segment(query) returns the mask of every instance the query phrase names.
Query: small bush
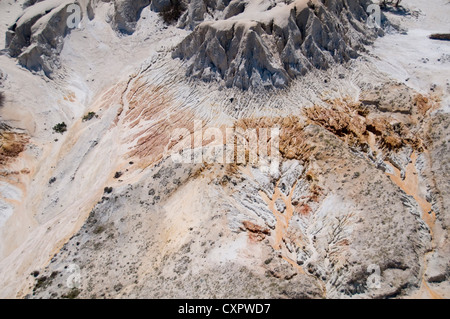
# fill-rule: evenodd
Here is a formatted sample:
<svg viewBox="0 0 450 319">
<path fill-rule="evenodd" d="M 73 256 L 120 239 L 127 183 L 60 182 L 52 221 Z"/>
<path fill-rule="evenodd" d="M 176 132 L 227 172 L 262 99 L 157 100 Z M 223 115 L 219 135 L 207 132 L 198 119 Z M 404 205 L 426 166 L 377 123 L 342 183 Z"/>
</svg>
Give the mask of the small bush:
<svg viewBox="0 0 450 319">
<path fill-rule="evenodd" d="M 101 233 L 105 231 L 105 227 L 103 226 L 99 226 L 95 228 L 93 232 L 95 235 L 96 233 L 96 235 Z"/>
<path fill-rule="evenodd" d="M 108 194 L 112 193 L 113 189 L 112 187 L 105 187 L 104 189 L 104 193 Z"/>
<path fill-rule="evenodd" d="M 84 116 L 83 116 L 82 120 L 83 122 L 88 121 L 95 117 L 96 115 L 96 113 L 94 112 L 89 112 L 89 113 Z"/>
<path fill-rule="evenodd" d="M 3 107 L 5 99 L 4 94 L 3 92 L 0 92 L 0 107 Z"/>
<path fill-rule="evenodd" d="M 70 292 L 61 296 L 64 299 L 76 299 L 81 292 L 79 289 L 75 288 L 73 288 Z"/>
<path fill-rule="evenodd" d="M 59 123 L 53 127 L 53 130 L 58 133 L 62 133 L 61 134 L 67 131 L 67 125 L 63 122 L 61 123 Z"/>
<path fill-rule="evenodd" d="M 35 292 L 39 289 L 44 289 L 51 285 L 53 279 L 57 276 L 52 274 L 52 276 L 48 277 L 47 276 L 43 276 L 36 278 L 35 287 L 34 285 L 33 291 Z"/>
<path fill-rule="evenodd" d="M 186 10 L 186 6 L 182 0 L 171 0 L 171 5 L 166 8 L 159 13 L 159 14 L 163 19 L 166 24 L 171 24 L 177 21 L 181 17 L 182 13 Z"/>
</svg>

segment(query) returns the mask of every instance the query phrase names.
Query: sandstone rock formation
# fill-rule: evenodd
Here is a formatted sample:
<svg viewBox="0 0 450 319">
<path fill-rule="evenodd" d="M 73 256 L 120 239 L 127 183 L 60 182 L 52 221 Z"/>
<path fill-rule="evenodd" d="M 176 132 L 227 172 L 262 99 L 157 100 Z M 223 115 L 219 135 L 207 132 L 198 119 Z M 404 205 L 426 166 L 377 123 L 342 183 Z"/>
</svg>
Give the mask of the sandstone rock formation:
<svg viewBox="0 0 450 319">
<path fill-rule="evenodd" d="M 369 1 L 314 1 L 299 0 L 295 1 L 277 1 L 273 4 L 268 2 L 254 1 L 245 1 L 239 4 L 235 1 L 229 2 L 224 19 L 200 23 L 196 28 L 176 49 L 173 55 L 186 61 L 187 67 L 186 75 L 207 81 L 223 80 L 227 87 L 237 87 L 244 90 L 261 86 L 281 88 L 287 86 L 294 77 L 304 74 L 312 68 L 327 69 L 332 63 L 341 63 L 357 56 L 357 50 L 362 48 L 362 44 L 369 43 L 376 33 L 365 26 L 367 15 L 365 11 Z M 199 21 L 205 10 L 189 9 L 190 18 L 187 20 Z M 196 5 L 195 0 L 191 5 Z"/>
<path fill-rule="evenodd" d="M 67 20 L 71 13 L 66 10 L 73 1 L 57 0 L 48 0 L 37 3 L 25 9 L 23 13 L 9 29 L 6 36 L 6 45 L 11 56 L 18 58 L 20 64 L 31 70 L 43 70 L 45 74 L 50 75 L 59 62 L 56 56 L 62 49 L 63 43 L 63 39 L 70 30 L 67 25 Z"/>
<path fill-rule="evenodd" d="M 187 75 L 209 81 L 222 79 L 227 87 L 237 87 L 243 89 L 262 86 L 279 88 L 287 86 L 291 80 L 313 68 L 325 69 L 334 63 L 341 63 L 357 56 L 357 51 L 372 40 L 377 33 L 365 26 L 367 1 L 330 1 L 326 2 L 301 0 L 268 2 L 260 1 L 208 1 L 198 0 L 183 2 L 179 1 L 119 0 L 110 1 L 88 0 L 79 3 L 82 14 L 92 20 L 99 5 L 106 3 L 110 5 L 109 19 L 113 28 L 120 33 L 129 35 L 133 33 L 142 9 L 150 5 L 151 10 L 161 12 L 172 6 L 185 6 L 186 10 L 178 22 L 178 27 L 194 30 L 176 49 L 173 56 L 187 61 Z M 50 75 L 59 65 L 58 56 L 64 44 L 64 38 L 71 30 L 66 23 L 68 16 L 67 8 L 72 2 L 62 0 L 28 1 L 22 16 L 8 29 L 6 45 L 11 56 L 18 58 L 19 63 L 31 70 L 43 70 L 46 75 Z"/>
<path fill-rule="evenodd" d="M 67 21 L 73 12 L 67 9 L 74 1 L 62 0 L 42 0 L 40 1 L 29 1 L 24 4 L 25 9 L 23 13 L 14 24 L 10 26 L 6 36 L 6 47 L 10 55 L 18 58 L 18 62 L 29 70 L 38 71 L 42 70 L 47 76 L 51 76 L 52 72 L 60 66 L 59 54 L 63 49 L 65 38 L 72 30 Z M 106 3 L 111 5 L 111 14 L 108 19 L 110 20 L 112 28 L 121 33 L 126 34 L 132 34 L 142 9 L 150 4 L 150 0 L 131 1 L 127 0 L 84 0 L 76 3 L 80 10 L 80 21 L 85 17 L 91 21 L 95 16 L 95 11 L 98 6 Z"/>
<path fill-rule="evenodd" d="M 134 1 L 122 0 L 114 0 L 113 21 L 113 27 L 117 30 L 121 32 L 126 34 L 130 34 L 134 31 L 136 22 L 138 21 L 140 13 L 142 9 L 150 4 L 150 0 L 138 0 Z"/>
<path fill-rule="evenodd" d="M 14 160 L 20 153 L 24 151 L 26 145 L 29 137 L 25 134 L 13 129 L 13 128 L 8 125 L 4 123 L 0 123 L 0 165 L 4 165 Z"/>
</svg>

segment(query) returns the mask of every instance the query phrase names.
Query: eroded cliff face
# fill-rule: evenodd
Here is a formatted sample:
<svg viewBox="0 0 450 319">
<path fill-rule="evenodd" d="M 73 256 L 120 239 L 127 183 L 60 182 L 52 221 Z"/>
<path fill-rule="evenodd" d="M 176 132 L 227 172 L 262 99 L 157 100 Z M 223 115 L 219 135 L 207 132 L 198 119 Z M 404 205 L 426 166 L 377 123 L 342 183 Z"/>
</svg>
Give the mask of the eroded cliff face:
<svg viewBox="0 0 450 319">
<path fill-rule="evenodd" d="M 236 87 L 246 90 L 259 87 L 274 88 L 286 87 L 294 77 L 303 75 L 313 68 L 325 69 L 335 63 L 341 63 L 357 57 L 357 52 L 383 31 L 366 27 L 368 1 L 308 1 L 304 0 L 288 1 L 181 1 L 132 1 L 116 0 L 112 1 L 86 0 L 78 2 L 75 10 L 72 1 L 56 0 L 47 0 L 26 4 L 23 13 L 8 30 L 6 36 L 6 46 L 10 55 L 17 58 L 20 64 L 33 71 L 42 71 L 50 78 L 55 69 L 61 68 L 59 56 L 64 46 L 65 39 L 76 26 L 71 26 L 66 22 L 70 19 L 74 23 L 81 22 L 86 15 L 84 24 L 94 19 L 96 15 L 105 20 L 121 35 L 132 35 L 143 9 L 148 7 L 170 20 L 174 20 L 179 28 L 196 29 L 173 51 L 173 57 L 186 61 L 187 75 L 208 81 L 217 80 L 229 87 Z"/>
<path fill-rule="evenodd" d="M 131 34 L 135 31 L 136 23 L 139 19 L 141 11 L 150 4 L 150 0 L 129 1 L 119 0 L 82 0 L 77 2 L 64 0 L 40 0 L 42 1 L 25 2 L 23 12 L 9 28 L 6 34 L 6 47 L 11 57 L 17 57 L 20 64 L 32 71 L 43 71 L 47 77 L 52 77 L 53 72 L 61 68 L 59 56 L 64 46 L 64 42 L 73 30 L 81 26 L 80 22 L 87 23 L 95 18 L 96 14 L 109 23 L 112 28 L 120 34 L 127 35 Z"/>
<path fill-rule="evenodd" d="M 246 90 L 259 87 L 278 88 L 286 87 L 291 80 L 306 73 L 313 68 L 325 69 L 335 63 L 342 63 L 357 56 L 357 51 L 376 37 L 377 32 L 368 28 L 365 24 L 368 15 L 365 10 L 368 5 L 368 1 L 314 1 L 298 0 L 296 1 L 278 1 L 272 2 L 250 1 L 239 2 L 242 9 L 231 9 L 237 6 L 237 1 L 230 2 L 225 18 L 200 23 L 192 33 L 174 51 L 173 56 L 186 61 L 187 75 L 209 81 L 214 80 L 223 81 L 227 87 L 236 87 Z"/>
<path fill-rule="evenodd" d="M 447 108 L 449 85 L 438 83 L 432 90 L 420 91 L 408 85 L 415 80 L 401 81 L 378 69 L 365 45 L 376 36 L 364 26 L 366 1 L 187 1 L 178 20 L 169 26 L 161 15 L 179 1 L 82 1 L 82 26 L 67 33 L 51 18 L 63 13 L 64 3 L 49 0 L 29 2 L 8 43 L 10 56 L 0 56 L 0 89 L 6 93 L 0 130 L 0 239 L 0 280 L 4 285 L 0 296 L 20 298 L 178 298 L 368 298 L 449 297 L 448 143 L 449 123 Z M 37 25 L 52 39 L 58 32 L 62 45 L 39 57 L 56 61 L 61 68 L 50 66 L 51 80 L 44 74 L 32 73 L 15 65 L 34 46 L 50 47 L 45 37 L 37 37 Z M 31 32 L 30 43 L 21 41 L 18 31 Z M 33 14 L 46 5 L 53 8 L 39 17 Z M 53 128 L 64 121 L 67 132 L 56 132 Z M 178 160 L 194 147 L 194 153 Z M 18 55 L 11 54 L 13 46 L 18 48 Z M 114 50 L 114 55 L 108 56 L 105 49 Z M 236 150 L 245 147 L 241 158 Z M 249 147 L 256 139 L 258 147 Z"/>
<path fill-rule="evenodd" d="M 12 57 L 17 57 L 20 64 L 31 70 L 42 70 L 48 75 L 52 74 L 53 69 L 58 68 L 59 62 L 56 56 L 61 52 L 63 44 L 63 38 L 71 31 L 67 25 L 67 21 L 70 15 L 67 9 L 74 2 L 68 1 L 53 0 L 55 1 L 41 1 L 25 9 L 23 13 L 9 29 L 6 35 L 6 45 Z"/>
</svg>

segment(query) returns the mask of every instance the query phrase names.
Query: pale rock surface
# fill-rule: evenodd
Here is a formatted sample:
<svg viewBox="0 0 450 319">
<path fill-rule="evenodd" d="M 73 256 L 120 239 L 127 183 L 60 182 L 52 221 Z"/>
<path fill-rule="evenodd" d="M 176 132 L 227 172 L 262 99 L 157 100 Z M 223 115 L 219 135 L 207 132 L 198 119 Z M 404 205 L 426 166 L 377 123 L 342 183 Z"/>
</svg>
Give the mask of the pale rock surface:
<svg viewBox="0 0 450 319">
<path fill-rule="evenodd" d="M 113 27 L 120 32 L 127 34 L 133 33 L 136 27 L 136 23 L 139 19 L 142 9 L 149 5 L 151 1 L 149 0 L 136 0 L 132 1 L 126 0 L 113 0 L 114 6 L 112 21 L 113 21 Z"/>
<path fill-rule="evenodd" d="M 24 13 L 19 17 L 14 25 L 9 28 L 6 37 L 6 45 L 12 57 L 17 57 L 20 64 L 31 70 L 42 70 L 49 76 L 58 65 L 58 61 L 55 57 L 62 49 L 63 43 L 63 39 L 70 30 L 67 25 L 67 20 L 70 14 L 66 9 L 72 2 L 63 0 L 48 0 L 39 2 L 32 6 L 25 9 Z"/>
</svg>

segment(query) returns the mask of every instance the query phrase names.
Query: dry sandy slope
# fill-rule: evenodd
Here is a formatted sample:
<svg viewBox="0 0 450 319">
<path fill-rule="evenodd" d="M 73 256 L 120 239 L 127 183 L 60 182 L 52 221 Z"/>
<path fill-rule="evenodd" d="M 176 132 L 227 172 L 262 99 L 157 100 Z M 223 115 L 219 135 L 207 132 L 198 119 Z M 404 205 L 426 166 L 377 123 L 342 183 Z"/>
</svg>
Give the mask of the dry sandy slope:
<svg viewBox="0 0 450 319">
<path fill-rule="evenodd" d="M 161 22 L 154 22 L 156 15 L 148 10 L 142 14 L 144 19 L 133 37 L 120 38 L 105 21 L 105 15 L 108 8 L 106 3 L 104 8 L 99 7 L 98 18 L 88 22 L 83 21 L 81 28 L 71 33 L 60 56 L 64 67 L 54 82 L 34 74 L 16 65 L 16 61 L 4 55 L 0 56 L 2 72 L 7 76 L 3 84 L 6 97 L 6 105 L 1 111 L 2 120 L 17 128 L 23 129 L 31 138 L 26 150 L 15 163 L 2 169 L 6 176 L 2 177 L 5 194 L 13 192 L 22 196 L 11 201 L 6 197 L 5 212 L 11 216 L 2 227 L 1 276 L 4 284 L 0 294 L 5 297 L 21 296 L 20 288 L 36 264 L 45 264 L 66 239 L 80 227 L 85 217 L 101 195 L 116 166 L 116 147 L 114 134 L 105 133 L 117 111 L 118 105 L 113 105 L 108 113 L 102 113 L 102 121 L 81 122 L 81 117 L 88 112 L 102 92 L 123 77 L 126 82 L 128 75 L 144 61 L 166 46 L 170 46 L 173 37 L 183 31 L 166 29 Z M 1 10 L 1 21 L 9 24 L 13 21 L 12 14 L 19 11 L 20 2 L 12 2 L 11 10 Z M 53 134 L 51 127 L 63 121 L 68 124 L 69 131 L 66 135 Z M 106 147 L 92 148 L 102 136 Z M 52 177 L 56 177 L 56 183 L 48 184 Z M 14 174 L 25 169 L 29 174 Z M 148 30 L 153 30 L 151 39 L 148 35 Z M 10 2 L 2 1 L 1 5 L 6 6 Z"/>
</svg>

